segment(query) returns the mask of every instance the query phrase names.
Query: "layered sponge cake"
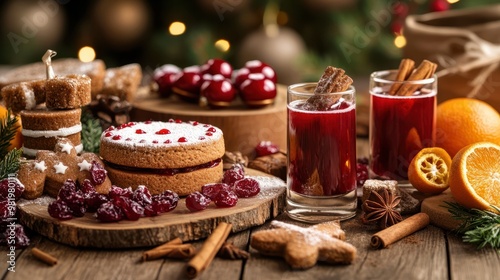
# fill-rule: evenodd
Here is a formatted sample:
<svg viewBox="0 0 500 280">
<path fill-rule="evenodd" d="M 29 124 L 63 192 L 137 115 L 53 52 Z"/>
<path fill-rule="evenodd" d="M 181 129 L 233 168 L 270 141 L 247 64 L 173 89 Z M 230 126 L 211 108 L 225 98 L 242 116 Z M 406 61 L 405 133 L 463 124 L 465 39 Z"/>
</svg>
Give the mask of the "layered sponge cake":
<svg viewBox="0 0 500 280">
<path fill-rule="evenodd" d="M 106 165 L 109 177 L 114 184 L 123 187 L 131 187 L 135 189 L 138 185 L 146 185 L 153 194 L 161 193 L 166 190 L 171 190 L 182 196 L 187 195 L 195 191 L 199 191 L 204 184 L 217 182 L 221 181 L 223 170 L 222 157 L 225 152 L 223 133 L 220 129 L 212 125 L 195 122 L 185 122 L 171 120 L 167 122 L 154 121 L 138 122 L 132 122 L 116 127 L 111 127 L 102 132 L 100 154 Z"/>
</svg>

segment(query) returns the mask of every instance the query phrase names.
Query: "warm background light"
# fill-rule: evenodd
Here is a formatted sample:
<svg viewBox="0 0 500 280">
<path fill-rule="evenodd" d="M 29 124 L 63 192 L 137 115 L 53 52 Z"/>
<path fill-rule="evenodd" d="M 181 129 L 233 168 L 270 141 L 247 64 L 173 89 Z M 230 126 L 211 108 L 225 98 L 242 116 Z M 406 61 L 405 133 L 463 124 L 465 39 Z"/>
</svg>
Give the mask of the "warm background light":
<svg viewBox="0 0 500 280">
<path fill-rule="evenodd" d="M 447 0 L 448 3 L 453 4 L 454 4 L 460 1 L 461 0 Z"/>
<path fill-rule="evenodd" d="M 399 35 L 395 37 L 394 42 L 395 46 L 398 48 L 403 48 L 406 44 L 406 39 L 403 35 Z"/>
<path fill-rule="evenodd" d="M 215 47 L 221 51 L 223 52 L 227 52 L 230 48 L 230 44 L 227 40 L 223 39 L 220 39 L 215 42 Z"/>
<path fill-rule="evenodd" d="M 183 34 L 185 32 L 186 28 L 185 24 L 181 22 L 172 22 L 169 27 L 169 32 L 170 34 L 175 36 Z"/>
<path fill-rule="evenodd" d="M 79 50 L 78 55 L 79 60 L 83 62 L 90 62 L 94 60 L 96 56 L 95 50 L 92 47 L 86 46 L 84 47 L 83 47 Z"/>
</svg>

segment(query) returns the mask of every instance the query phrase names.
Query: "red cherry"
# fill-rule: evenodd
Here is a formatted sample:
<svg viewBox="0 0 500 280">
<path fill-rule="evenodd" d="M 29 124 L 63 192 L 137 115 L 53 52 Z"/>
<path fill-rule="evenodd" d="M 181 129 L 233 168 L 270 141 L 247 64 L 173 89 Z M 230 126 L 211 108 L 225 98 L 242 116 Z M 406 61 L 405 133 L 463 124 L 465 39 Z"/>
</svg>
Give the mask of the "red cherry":
<svg viewBox="0 0 500 280">
<path fill-rule="evenodd" d="M 213 107 L 224 107 L 229 106 L 231 101 L 236 97 L 236 91 L 231 83 L 225 78 L 221 75 L 214 75 L 212 80 L 208 80 L 203 83 L 200 93 L 202 97 L 206 98 L 209 105 Z"/>
<path fill-rule="evenodd" d="M 172 133 L 167 129 L 163 128 L 165 129 L 161 129 L 154 134 L 162 135 L 169 134 Z"/>
<path fill-rule="evenodd" d="M 248 75 L 248 79 L 243 82 L 240 88 L 240 93 L 242 98 L 247 105 L 253 107 L 264 106 L 273 103 L 277 93 L 276 86 L 271 80 L 265 78 L 264 74 L 258 73 L 252 73 Z"/>
<path fill-rule="evenodd" d="M 430 10 L 434 12 L 438 12 L 445 11 L 449 10 L 450 6 L 450 4 L 445 0 L 435 0 L 430 3 Z"/>
<path fill-rule="evenodd" d="M 219 74 L 223 76 L 228 79 L 231 78 L 233 70 L 231 65 L 223 59 L 216 58 L 214 59 L 209 59 L 205 64 L 201 66 L 201 70 L 202 74 L 206 74 L 215 75 Z"/>
<path fill-rule="evenodd" d="M 256 146 L 255 150 L 258 157 L 266 156 L 269 155 L 274 154 L 279 152 L 279 147 L 275 144 L 274 144 L 270 141 L 262 141 Z"/>
<path fill-rule="evenodd" d="M 250 74 L 250 70 L 247 68 L 242 68 L 238 70 L 237 69 L 235 77 L 234 82 L 235 87 L 239 89 L 242 83 L 247 79 L 249 74 Z"/>
<path fill-rule="evenodd" d="M 247 61 L 245 64 L 245 68 L 247 68 L 248 69 L 250 73 L 260 73 L 264 74 L 267 79 L 269 79 L 275 83 L 277 82 L 277 76 L 274 70 L 267 64 L 261 61 L 257 60 L 250 60 L 252 61 Z"/>
<path fill-rule="evenodd" d="M 180 68 L 172 64 L 166 64 L 154 70 L 153 77 L 158 86 L 158 91 L 161 97 L 168 97 L 171 93 L 171 89 L 178 76 L 178 74 L 181 70 Z"/>
<path fill-rule="evenodd" d="M 197 101 L 199 97 L 199 92 L 202 82 L 203 82 L 199 66 L 192 66 L 183 69 L 183 71 L 178 74 L 175 82 L 172 88 L 173 92 L 180 96 L 182 98 L 188 101 Z"/>
</svg>

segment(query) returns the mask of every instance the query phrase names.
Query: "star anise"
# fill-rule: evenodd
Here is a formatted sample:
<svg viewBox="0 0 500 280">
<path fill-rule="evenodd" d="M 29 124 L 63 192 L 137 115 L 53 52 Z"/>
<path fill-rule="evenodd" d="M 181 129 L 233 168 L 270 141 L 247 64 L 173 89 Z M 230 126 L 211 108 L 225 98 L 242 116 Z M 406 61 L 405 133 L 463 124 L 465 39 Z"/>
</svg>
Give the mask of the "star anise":
<svg viewBox="0 0 500 280">
<path fill-rule="evenodd" d="M 365 201 L 362 206 L 364 213 L 362 218 L 363 222 L 368 223 L 378 223 L 380 228 L 385 228 L 393 225 L 402 221 L 403 219 L 400 213 L 397 208 L 401 200 L 400 196 L 388 191 L 387 189 L 382 189 L 378 191 L 372 191 L 369 197 Z"/>
</svg>

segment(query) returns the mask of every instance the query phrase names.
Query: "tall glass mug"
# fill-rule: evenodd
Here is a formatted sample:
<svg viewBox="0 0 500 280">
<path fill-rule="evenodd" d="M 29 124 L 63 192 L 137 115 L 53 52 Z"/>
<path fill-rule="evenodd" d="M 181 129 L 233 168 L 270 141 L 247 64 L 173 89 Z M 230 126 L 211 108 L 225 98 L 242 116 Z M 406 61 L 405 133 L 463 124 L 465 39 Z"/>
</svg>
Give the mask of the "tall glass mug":
<svg viewBox="0 0 500 280">
<path fill-rule="evenodd" d="M 436 136 L 435 126 L 436 118 L 437 76 L 428 79 L 412 81 L 404 81 L 400 82 L 394 81 L 397 71 L 389 70 L 371 73 L 369 86 L 370 96 L 370 122 L 369 126 L 370 160 L 371 177 L 381 177 L 387 179 L 397 180 L 400 186 L 409 186 L 407 173 L 409 165 L 414 156 L 423 148 L 435 146 Z M 389 94 L 391 87 L 401 89 L 394 95 Z"/>
<path fill-rule="evenodd" d="M 356 212 L 356 136 L 355 89 L 351 86 L 347 91 L 336 93 L 313 94 L 316 83 L 291 84 L 288 88 L 288 161 L 287 188 L 287 214 L 294 219 L 307 222 L 320 222 L 337 219 L 343 220 L 353 217 Z"/>
</svg>

